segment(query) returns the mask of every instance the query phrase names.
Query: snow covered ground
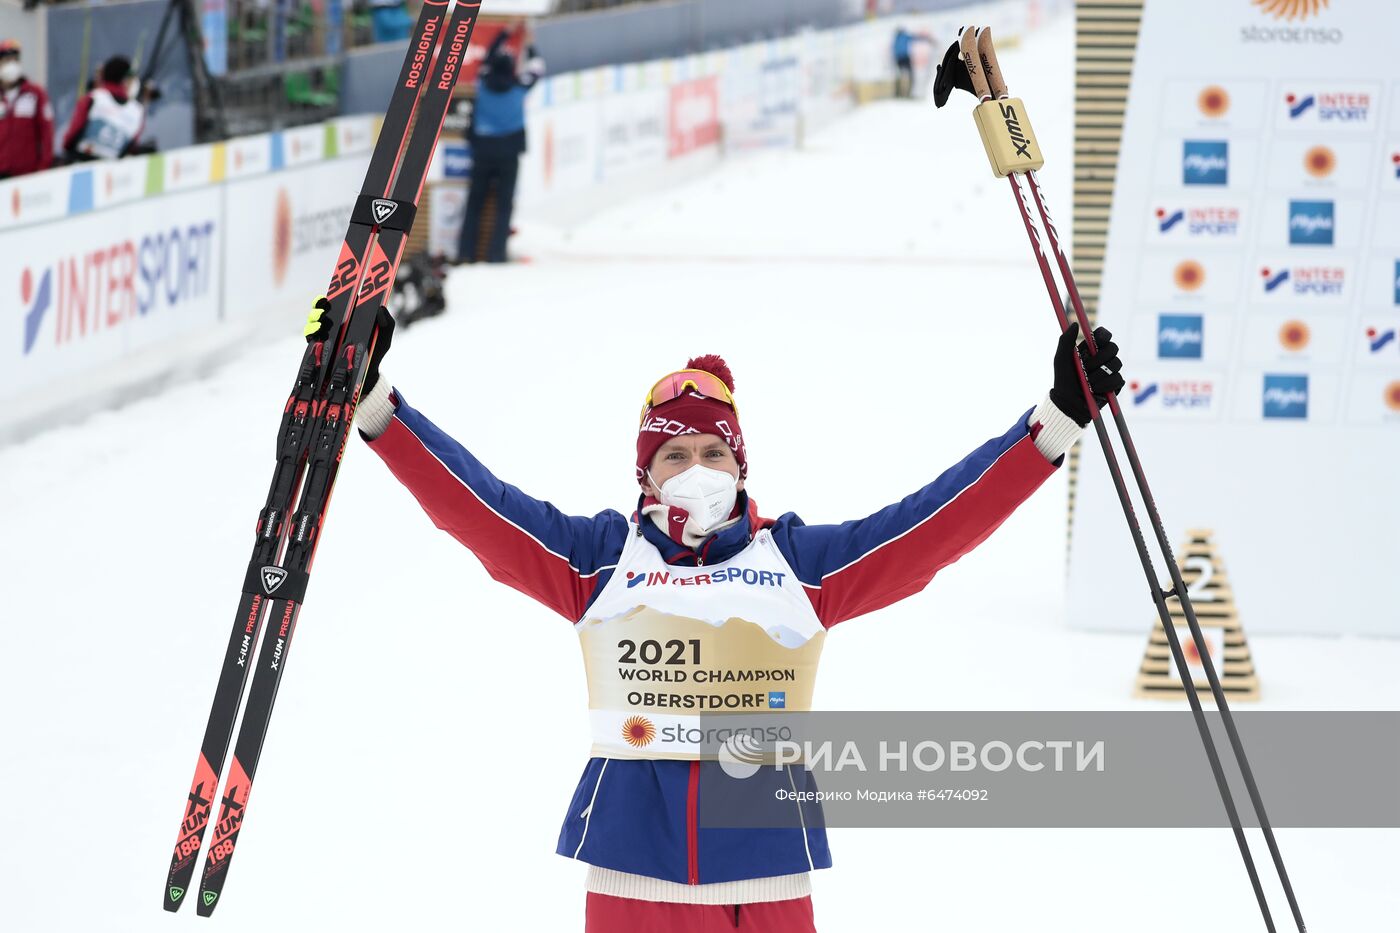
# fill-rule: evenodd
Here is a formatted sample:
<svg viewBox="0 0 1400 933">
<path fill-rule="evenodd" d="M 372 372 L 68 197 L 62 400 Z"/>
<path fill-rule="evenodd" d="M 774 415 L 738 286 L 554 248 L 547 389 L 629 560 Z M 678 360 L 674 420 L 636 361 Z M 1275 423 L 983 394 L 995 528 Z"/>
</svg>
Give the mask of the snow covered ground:
<svg viewBox="0 0 1400 933">
<path fill-rule="evenodd" d="M 967 113 L 892 101 L 867 107 L 812 138 L 804 151 L 762 153 L 564 232 L 522 219 L 518 246 L 534 263 L 454 273 L 450 314 L 399 334 L 384 370 L 408 398 L 508 480 L 577 514 L 632 506 L 636 412 L 646 386 L 696 352 L 723 352 L 736 372 L 751 460 L 750 489 L 766 515 L 795 509 L 811 523 L 861 516 L 917 487 L 1040 400 L 1049 384 L 1055 328 L 1005 185 L 991 179 Z M 552 854 L 559 822 L 587 753 L 585 688 L 573 632 L 548 610 L 490 581 L 477 561 L 434 528 L 374 456 L 356 442 L 347 457 L 228 889 L 212 924 L 227 930 L 580 930 L 584 866 Z M 204 921 L 162 913 L 156 902 L 271 462 L 272 434 L 299 348 L 295 337 L 241 356 L 205 379 L 0 451 L 0 564 L 7 584 L 4 673 L 0 683 L 0 928 L 16 931 L 151 931 Z M 818 925 L 824 931 L 1112 931 L 1257 930 L 1260 923 L 1229 831 L 832 831 L 836 868 L 815 878 Z M 823 709 L 1125 709 L 1153 614 L 1144 594 L 1140 636 L 1073 633 L 1063 626 L 1065 479 L 1057 476 L 978 551 L 939 576 L 925 594 L 833 631 L 816 700 Z M 1400 929 L 1399 831 L 1282 831 L 1278 834 L 1313 931 Z M 1400 645 L 1391 641 L 1252 637 L 1267 708 L 1396 709 Z M 1008 75 L 1034 75 L 1035 120 L 1051 162 L 1044 176 L 1053 203 L 1069 213 L 1072 25 L 1066 20 L 1002 56 Z M 1075 560 L 1130 544 L 1127 538 L 1076 542 Z"/>
</svg>

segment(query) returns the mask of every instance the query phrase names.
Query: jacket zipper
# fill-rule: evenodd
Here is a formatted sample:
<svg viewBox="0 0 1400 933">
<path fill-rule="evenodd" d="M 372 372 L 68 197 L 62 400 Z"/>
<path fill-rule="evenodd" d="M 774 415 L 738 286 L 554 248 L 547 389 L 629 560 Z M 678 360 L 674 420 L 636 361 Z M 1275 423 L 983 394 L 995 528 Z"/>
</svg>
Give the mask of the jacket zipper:
<svg viewBox="0 0 1400 933">
<path fill-rule="evenodd" d="M 692 885 L 699 884 L 698 873 L 698 800 L 700 760 L 693 760 L 690 764 L 687 804 L 688 883 Z"/>
</svg>

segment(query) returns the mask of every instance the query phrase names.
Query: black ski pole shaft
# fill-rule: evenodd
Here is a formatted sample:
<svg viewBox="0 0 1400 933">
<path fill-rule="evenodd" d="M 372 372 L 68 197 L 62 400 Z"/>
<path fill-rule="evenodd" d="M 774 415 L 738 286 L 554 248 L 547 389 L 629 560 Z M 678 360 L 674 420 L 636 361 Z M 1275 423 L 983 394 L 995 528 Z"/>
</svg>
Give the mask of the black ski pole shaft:
<svg viewBox="0 0 1400 933">
<path fill-rule="evenodd" d="M 1205 647 L 1205 642 L 1193 604 L 1174 556 L 1170 542 L 1120 404 L 1116 395 L 1109 395 L 1109 407 L 1137 487 L 1180 604 L 1198 651 L 1215 702 L 1296 924 L 1301 933 L 1306 927 L 1270 821 L 1214 663 Z M 1097 351 L 1093 334 L 1071 266 L 1050 213 L 1035 168 L 1026 173 L 1030 190 L 1076 317 L 1091 352 Z M 979 39 L 979 56 L 993 93 L 999 97 L 1007 96 L 1005 84 L 988 28 Z M 1187 692 L 1195 694 L 1194 685 Z"/>
</svg>

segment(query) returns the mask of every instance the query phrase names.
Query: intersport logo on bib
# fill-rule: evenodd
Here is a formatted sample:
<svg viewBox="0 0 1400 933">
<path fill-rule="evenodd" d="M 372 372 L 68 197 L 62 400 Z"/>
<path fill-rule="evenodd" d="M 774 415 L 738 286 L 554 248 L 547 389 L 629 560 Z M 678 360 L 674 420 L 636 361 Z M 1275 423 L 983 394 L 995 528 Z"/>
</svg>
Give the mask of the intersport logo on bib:
<svg viewBox="0 0 1400 933">
<path fill-rule="evenodd" d="M 787 573 L 749 568 L 730 567 L 709 572 L 684 576 L 666 571 L 639 573 L 628 571 L 626 575 L 626 586 L 630 589 L 639 586 L 667 585 L 676 586 L 703 586 L 732 583 L 750 586 L 782 586 Z"/>
</svg>

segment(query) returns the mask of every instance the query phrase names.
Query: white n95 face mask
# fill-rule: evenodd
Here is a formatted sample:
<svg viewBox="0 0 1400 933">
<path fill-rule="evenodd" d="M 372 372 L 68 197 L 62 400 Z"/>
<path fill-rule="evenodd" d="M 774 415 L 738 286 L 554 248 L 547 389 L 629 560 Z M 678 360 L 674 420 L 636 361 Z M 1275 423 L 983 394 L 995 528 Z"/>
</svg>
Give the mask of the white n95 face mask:
<svg viewBox="0 0 1400 933">
<path fill-rule="evenodd" d="M 22 66 L 20 62 L 13 59 L 0 64 L 0 81 L 9 84 L 18 81 L 22 74 Z"/>
<path fill-rule="evenodd" d="M 685 509 L 700 532 L 705 532 L 728 519 L 737 499 L 737 478 L 730 473 L 697 464 L 672 477 L 659 487 L 659 499 L 665 505 Z"/>
</svg>

